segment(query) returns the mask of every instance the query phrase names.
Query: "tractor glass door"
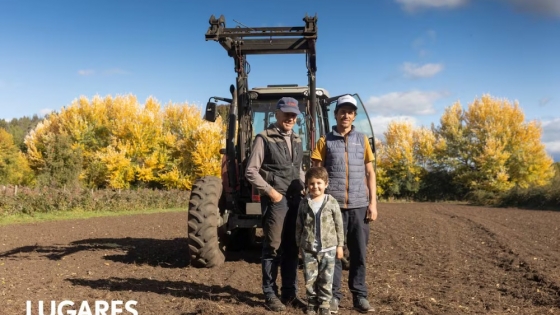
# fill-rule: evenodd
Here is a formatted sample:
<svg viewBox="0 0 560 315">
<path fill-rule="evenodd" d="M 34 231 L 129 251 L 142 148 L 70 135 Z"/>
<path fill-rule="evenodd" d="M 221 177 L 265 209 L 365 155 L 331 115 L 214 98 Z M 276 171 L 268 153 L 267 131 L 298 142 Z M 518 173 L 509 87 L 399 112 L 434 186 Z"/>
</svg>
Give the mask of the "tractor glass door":
<svg viewBox="0 0 560 315">
<path fill-rule="evenodd" d="M 356 99 L 358 108 L 356 118 L 353 124 L 356 130 L 365 134 L 369 138 L 373 138 L 374 134 L 370 120 L 366 110 L 358 94 L 351 94 Z M 334 110 L 336 105 L 336 101 L 335 101 L 329 105 L 329 117 L 328 115 L 330 127 L 329 131 L 331 131 L 333 126 L 336 126 L 336 120 L 334 116 Z"/>
</svg>

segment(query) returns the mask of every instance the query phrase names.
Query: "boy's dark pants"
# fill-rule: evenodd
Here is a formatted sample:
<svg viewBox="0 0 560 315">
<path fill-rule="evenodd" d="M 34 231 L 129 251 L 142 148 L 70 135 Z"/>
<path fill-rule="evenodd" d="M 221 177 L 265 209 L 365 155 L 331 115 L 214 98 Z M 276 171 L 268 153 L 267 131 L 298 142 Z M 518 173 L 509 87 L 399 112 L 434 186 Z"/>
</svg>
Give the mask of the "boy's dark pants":
<svg viewBox="0 0 560 315">
<path fill-rule="evenodd" d="M 285 196 L 279 203 L 272 203 L 269 197 L 261 196 L 261 208 L 263 215 L 263 222 L 262 226 L 264 235 L 262 251 L 262 287 L 264 295 L 267 297 L 274 295 L 278 295 L 278 287 L 276 283 L 279 267 L 282 279 L 281 293 L 281 297 L 286 298 L 290 298 L 296 296 L 297 292 L 297 287 L 298 249 L 295 238 L 295 230 L 299 200 L 298 198 L 290 199 L 290 202 Z"/>
<path fill-rule="evenodd" d="M 348 282 L 349 289 L 353 296 L 354 301 L 360 298 L 367 298 L 366 273 L 366 261 L 367 245 L 369 237 L 370 226 L 365 221 L 367 211 L 367 207 L 362 208 L 348 209 L 341 209 L 343 221 L 344 231 L 347 241 L 347 245 L 350 257 L 350 262 Z M 342 265 L 340 259 L 336 259 L 333 283 L 333 296 L 339 300 L 343 299 L 340 291 L 342 272 Z"/>
</svg>

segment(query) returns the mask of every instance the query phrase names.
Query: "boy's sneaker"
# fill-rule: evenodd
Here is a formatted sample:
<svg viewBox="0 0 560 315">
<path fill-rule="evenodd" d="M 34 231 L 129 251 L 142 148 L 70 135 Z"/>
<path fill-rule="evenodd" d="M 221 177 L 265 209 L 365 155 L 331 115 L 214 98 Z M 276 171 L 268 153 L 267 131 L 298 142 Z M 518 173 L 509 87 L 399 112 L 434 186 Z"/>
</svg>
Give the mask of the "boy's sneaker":
<svg viewBox="0 0 560 315">
<path fill-rule="evenodd" d="M 306 309 L 306 313 L 304 314 L 309 315 L 317 315 L 317 313 L 314 307 L 309 307 Z"/>
<path fill-rule="evenodd" d="M 354 309 L 360 312 L 361 313 L 373 312 L 375 311 L 373 307 L 370 306 L 369 301 L 365 298 L 360 298 L 354 302 Z"/>
<path fill-rule="evenodd" d="M 331 313 L 329 308 L 319 308 L 319 312 L 318 315 L 330 315 L 330 313 Z"/>
<path fill-rule="evenodd" d="M 338 313 L 339 309 L 339 300 L 337 298 L 333 297 L 331 300 L 330 305 L 330 313 L 334 313 L 334 314 Z"/>
<path fill-rule="evenodd" d="M 273 295 L 265 298 L 265 306 L 270 310 L 274 312 L 280 312 L 286 310 L 286 307 L 280 300 L 276 295 Z"/>
</svg>

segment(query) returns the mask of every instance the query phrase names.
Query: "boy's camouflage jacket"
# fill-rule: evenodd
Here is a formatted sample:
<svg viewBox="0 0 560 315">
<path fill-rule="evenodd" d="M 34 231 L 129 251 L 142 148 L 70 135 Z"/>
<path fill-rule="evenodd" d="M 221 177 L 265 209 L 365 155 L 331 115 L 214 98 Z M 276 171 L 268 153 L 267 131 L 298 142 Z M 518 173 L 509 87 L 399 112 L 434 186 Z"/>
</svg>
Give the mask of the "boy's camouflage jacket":
<svg viewBox="0 0 560 315">
<path fill-rule="evenodd" d="M 342 214 L 337 200 L 327 193 L 324 204 L 320 208 L 321 214 L 321 219 L 320 228 L 322 249 L 337 246 L 344 247 L 344 235 Z M 314 251 L 313 245 L 315 241 L 315 221 L 316 217 L 309 204 L 309 199 L 306 197 L 301 200 L 298 210 L 298 217 L 296 223 L 296 241 L 298 246 L 302 249 L 308 251 Z"/>
</svg>

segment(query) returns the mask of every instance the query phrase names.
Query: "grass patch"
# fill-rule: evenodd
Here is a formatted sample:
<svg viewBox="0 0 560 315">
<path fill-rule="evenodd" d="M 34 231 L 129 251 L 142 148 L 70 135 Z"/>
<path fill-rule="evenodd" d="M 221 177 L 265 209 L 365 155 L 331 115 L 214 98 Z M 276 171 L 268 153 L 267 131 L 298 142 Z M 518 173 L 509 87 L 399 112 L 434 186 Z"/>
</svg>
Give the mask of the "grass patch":
<svg viewBox="0 0 560 315">
<path fill-rule="evenodd" d="M 128 211 L 86 211 L 76 210 L 60 212 L 53 212 L 45 213 L 35 212 L 31 214 L 25 214 L 19 213 L 0 217 L 0 226 L 16 224 L 35 223 L 51 221 L 71 220 L 78 219 L 86 219 L 98 217 L 113 217 L 143 214 L 161 213 L 168 212 L 187 212 L 187 208 L 170 208 L 168 209 L 152 209 Z"/>
</svg>

